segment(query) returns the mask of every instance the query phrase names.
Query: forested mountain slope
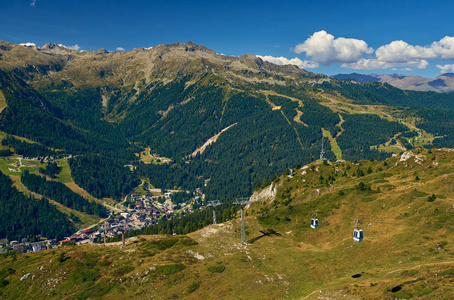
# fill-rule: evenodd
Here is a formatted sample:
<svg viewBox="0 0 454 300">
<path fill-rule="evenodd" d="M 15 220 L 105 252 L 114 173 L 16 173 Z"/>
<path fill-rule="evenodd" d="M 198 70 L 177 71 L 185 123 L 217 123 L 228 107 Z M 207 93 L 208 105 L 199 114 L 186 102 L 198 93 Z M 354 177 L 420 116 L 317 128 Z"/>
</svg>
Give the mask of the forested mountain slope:
<svg viewBox="0 0 454 300">
<path fill-rule="evenodd" d="M 0 129 L 8 133 L 27 137 L 47 147 L 71 154 L 99 154 L 117 161 L 119 165 L 133 164 L 136 168 L 134 176 L 145 178 L 159 188 L 201 188 L 208 198 L 225 200 L 250 195 L 255 187 L 287 168 L 306 163 L 318 158 L 322 143 L 322 134 L 326 137 L 324 145 L 325 156 L 331 160 L 340 159 L 383 158 L 412 147 L 454 146 L 453 115 L 454 102 L 452 94 L 441 94 L 403 91 L 381 83 L 362 84 L 351 81 L 338 81 L 321 74 L 310 73 L 293 66 L 279 66 L 266 62 L 252 55 L 234 57 L 217 54 L 212 50 L 191 42 L 157 46 L 150 49 L 138 48 L 128 52 L 86 51 L 80 53 L 51 43 L 41 47 L 29 47 L 1 42 L 0 52 L 1 86 L 7 105 L 1 113 Z M 137 154 L 146 148 L 173 161 L 169 165 L 143 164 Z M 196 155 L 191 155 L 215 135 L 217 140 Z M 80 168 L 77 173 L 84 174 Z"/>
</svg>

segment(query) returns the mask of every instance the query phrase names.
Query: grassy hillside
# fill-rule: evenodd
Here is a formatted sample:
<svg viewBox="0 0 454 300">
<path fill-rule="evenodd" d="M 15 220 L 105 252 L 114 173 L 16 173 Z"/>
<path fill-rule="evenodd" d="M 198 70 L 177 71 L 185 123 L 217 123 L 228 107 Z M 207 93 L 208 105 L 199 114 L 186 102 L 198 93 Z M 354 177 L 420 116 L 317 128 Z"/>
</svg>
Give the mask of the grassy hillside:
<svg viewBox="0 0 454 300">
<path fill-rule="evenodd" d="M 282 177 L 272 185 L 278 192 L 273 200 L 263 198 L 246 209 L 246 228 L 249 245 L 239 244 L 240 219 L 209 227 L 185 236 L 142 236 L 130 238 L 122 250 L 121 243 L 104 245 L 66 246 L 59 249 L 0 258 L 1 297 L 8 299 L 39 297 L 67 299 L 106 298 L 211 299 L 215 298 L 270 299 L 407 299 L 411 297 L 427 299 L 445 299 L 454 292 L 454 151 L 445 149 L 439 150 L 419 150 L 383 161 L 369 161 L 325 163 L 316 162 L 295 171 L 293 177 Z M 364 230 L 364 240 L 359 243 L 351 240 L 356 218 L 360 220 L 359 226 Z M 317 209 L 321 227 L 315 230 L 310 228 L 309 223 Z"/>
</svg>

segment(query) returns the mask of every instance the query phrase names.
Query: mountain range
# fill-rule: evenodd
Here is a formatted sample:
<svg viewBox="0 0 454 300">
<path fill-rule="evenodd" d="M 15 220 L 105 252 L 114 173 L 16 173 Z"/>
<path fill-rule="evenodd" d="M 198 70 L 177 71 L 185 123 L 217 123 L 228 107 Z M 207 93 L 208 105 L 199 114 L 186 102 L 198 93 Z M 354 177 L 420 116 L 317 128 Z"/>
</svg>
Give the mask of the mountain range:
<svg viewBox="0 0 454 300">
<path fill-rule="evenodd" d="M 79 52 L 54 44 L 47 44 L 42 47 L 18 45 L 0 41 L 0 88 L 6 100 L 0 118 L 0 130 L 36 142 L 42 146 L 73 155 L 92 153 L 114 159 L 121 163 L 139 166 L 137 176 L 144 177 L 159 188 L 192 188 L 201 187 L 209 198 L 227 199 L 250 194 L 255 186 L 288 168 L 319 158 L 323 135 L 327 138 L 324 147 L 328 159 L 355 159 L 387 156 L 413 147 L 454 146 L 453 124 L 451 116 L 454 109 L 454 94 L 405 91 L 377 82 L 359 83 L 355 81 L 340 81 L 324 75 L 311 73 L 293 66 L 279 66 L 264 61 L 254 55 L 226 56 L 192 42 L 161 45 L 151 48 L 138 48 L 128 52 L 109 52 L 105 50 Z M 174 163 L 141 165 L 137 156 L 147 147 L 153 152 L 170 159 Z"/>
<path fill-rule="evenodd" d="M 428 78 L 412 75 L 406 75 L 394 74 L 390 75 L 384 74 L 372 74 L 368 75 L 364 74 L 353 73 L 349 74 L 339 74 L 332 76 L 338 80 L 353 79 L 361 83 L 370 82 L 379 82 L 386 83 L 403 90 L 425 91 L 444 92 L 454 92 L 454 73 L 446 73 L 434 78 Z"/>
<path fill-rule="evenodd" d="M 21 193 L 31 194 L 30 189 L 42 197 L 48 197 L 60 212 L 61 222 L 68 224 L 66 233 L 43 221 L 17 229 L 8 215 L 2 215 L 1 237 L 19 238 L 23 235 L 51 234 L 60 237 L 65 236 L 73 226 L 91 225 L 105 215 L 105 210 L 86 202 L 94 201 L 118 212 L 121 201 L 144 185 L 154 189 L 196 191 L 206 200 L 218 200 L 229 203 L 232 199 L 250 196 L 256 190 L 264 187 L 288 169 L 307 164 L 320 158 L 335 160 L 383 159 L 413 148 L 454 147 L 454 94 L 402 90 L 385 83 L 335 79 L 322 74 L 316 74 L 291 66 L 279 66 L 262 60 L 254 55 L 226 56 L 192 42 L 161 45 L 151 48 L 139 48 L 126 52 L 110 52 L 103 50 L 78 52 L 56 44 L 47 44 L 41 47 L 0 42 L 0 153 L 7 158 L 0 163 L 0 169 L 12 182 L 5 179 L 4 184 L 10 189 L 12 184 Z M 16 206 L 17 211 L 28 211 L 20 216 L 20 221 L 33 219 L 35 209 L 28 207 L 26 198 L 17 196 L 21 204 Z M 57 159 L 61 174 L 44 171 L 42 162 L 49 157 Z M 35 158 L 36 163 L 25 175 L 17 158 Z M 182 224 L 184 233 L 195 229 Z M 46 215 L 57 213 L 48 208 Z M 69 197 L 78 203 L 68 202 Z M 206 223 L 200 221 L 196 227 Z"/>
</svg>

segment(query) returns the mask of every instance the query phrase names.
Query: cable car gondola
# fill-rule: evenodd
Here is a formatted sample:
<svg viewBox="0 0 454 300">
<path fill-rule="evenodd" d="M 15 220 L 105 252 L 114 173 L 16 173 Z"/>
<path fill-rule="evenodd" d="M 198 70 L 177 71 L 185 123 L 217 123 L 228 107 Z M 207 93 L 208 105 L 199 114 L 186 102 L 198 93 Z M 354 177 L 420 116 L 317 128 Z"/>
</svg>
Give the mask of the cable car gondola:
<svg viewBox="0 0 454 300">
<path fill-rule="evenodd" d="M 315 229 L 318 228 L 319 222 L 317 218 L 318 212 L 318 210 L 314 211 L 316 212 L 316 214 L 315 218 L 312 218 L 311 221 L 311 228 Z"/>
<path fill-rule="evenodd" d="M 358 227 L 358 224 L 359 220 L 355 220 L 356 222 L 356 227 L 353 232 L 353 240 L 357 242 L 359 242 L 363 240 L 363 235 L 364 237 L 363 230 Z"/>
</svg>

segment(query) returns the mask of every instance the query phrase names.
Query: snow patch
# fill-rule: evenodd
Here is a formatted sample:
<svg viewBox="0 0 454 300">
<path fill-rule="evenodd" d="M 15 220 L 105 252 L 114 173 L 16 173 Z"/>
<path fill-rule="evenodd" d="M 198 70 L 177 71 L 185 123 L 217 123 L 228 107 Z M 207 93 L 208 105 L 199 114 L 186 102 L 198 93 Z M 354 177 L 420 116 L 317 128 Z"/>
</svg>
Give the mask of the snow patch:
<svg viewBox="0 0 454 300">
<path fill-rule="evenodd" d="M 19 45 L 25 46 L 28 47 L 36 47 L 36 44 L 35 43 L 27 42 L 25 43 L 20 43 Z"/>
</svg>

